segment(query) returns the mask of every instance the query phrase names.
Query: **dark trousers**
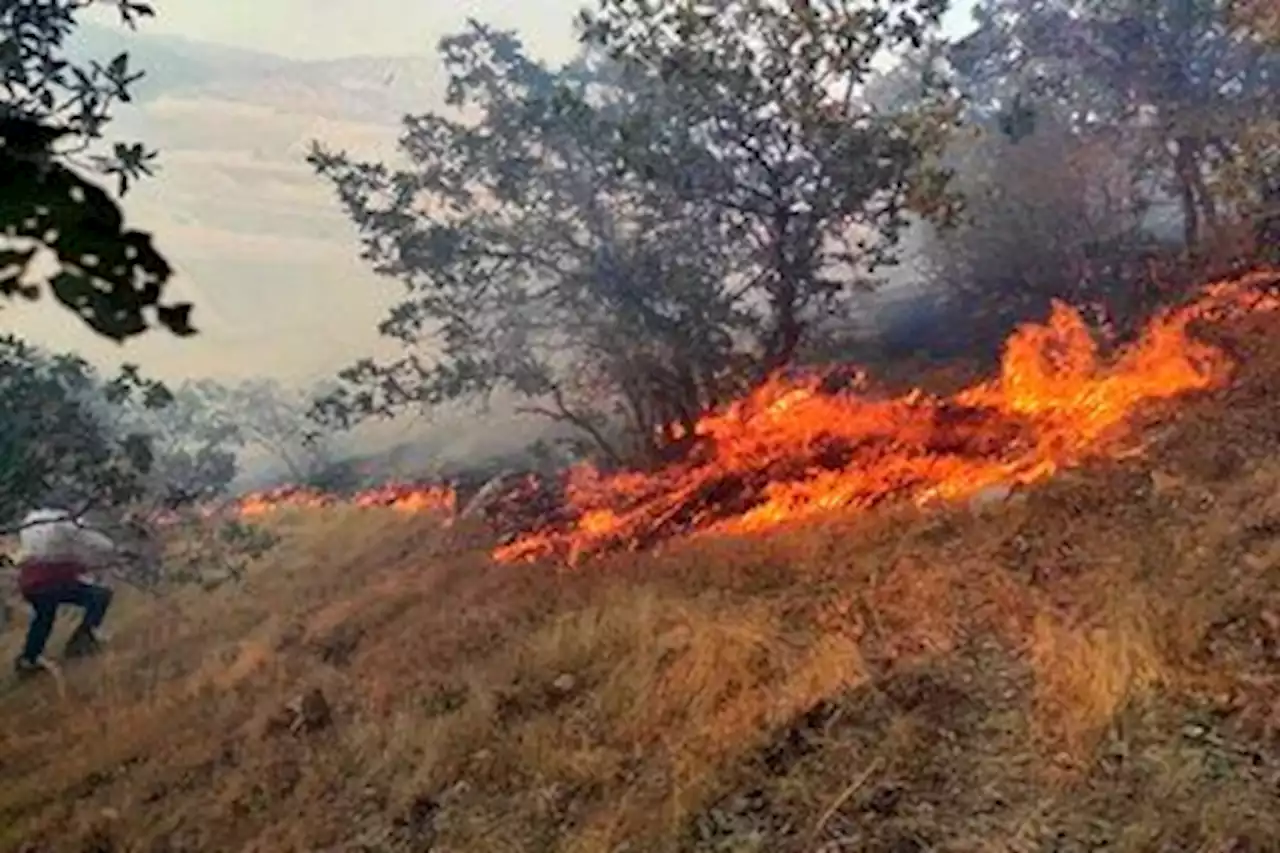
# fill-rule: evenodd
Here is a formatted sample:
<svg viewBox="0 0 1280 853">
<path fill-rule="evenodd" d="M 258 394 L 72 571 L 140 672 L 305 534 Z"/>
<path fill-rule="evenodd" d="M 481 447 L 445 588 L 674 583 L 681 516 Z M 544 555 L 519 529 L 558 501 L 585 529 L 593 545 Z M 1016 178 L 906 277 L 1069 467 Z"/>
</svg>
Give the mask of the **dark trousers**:
<svg viewBox="0 0 1280 853">
<path fill-rule="evenodd" d="M 74 636 L 79 637 L 101 625 L 112 600 L 112 590 L 107 587 L 80 581 L 31 592 L 25 596 L 33 611 L 21 657 L 27 661 L 35 661 L 43 652 L 53 628 L 60 605 L 68 605 L 83 608 L 83 618 Z"/>
</svg>

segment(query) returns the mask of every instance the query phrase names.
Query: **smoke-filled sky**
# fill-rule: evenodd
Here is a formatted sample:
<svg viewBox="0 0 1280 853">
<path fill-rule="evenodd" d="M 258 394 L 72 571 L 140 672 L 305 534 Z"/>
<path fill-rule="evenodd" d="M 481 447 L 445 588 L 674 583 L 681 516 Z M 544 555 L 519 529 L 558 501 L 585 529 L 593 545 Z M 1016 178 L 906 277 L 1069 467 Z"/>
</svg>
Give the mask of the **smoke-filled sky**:
<svg viewBox="0 0 1280 853">
<path fill-rule="evenodd" d="M 469 0 L 452 4 L 438 0 L 154 0 L 159 17 L 148 25 L 148 31 L 169 33 L 308 59 L 363 55 L 403 55 L 430 52 L 441 35 L 460 29 L 469 16 L 507 28 L 517 29 L 549 56 L 567 53 L 571 46 L 571 22 L 574 11 L 582 5 L 578 0 Z"/>
<path fill-rule="evenodd" d="M 96 30 L 95 55 L 131 49 L 154 85 L 153 95 L 117 111 L 111 138 L 142 140 L 160 150 L 160 174 L 139 184 L 123 203 L 130 223 L 149 231 L 177 271 L 172 295 L 196 302 L 197 339 L 177 340 L 160 331 L 118 347 L 97 337 L 50 299 L 0 310 L 0 331 L 15 331 L 48 348 L 75 351 L 106 368 L 129 360 L 168 382 L 201 375 L 227 380 L 263 375 L 308 384 L 384 347 L 375 326 L 403 291 L 400 285 L 377 277 L 360 261 L 357 237 L 328 188 L 304 162 L 313 139 L 381 161 L 392 153 L 403 114 L 440 108 L 443 80 L 435 49 L 440 38 L 463 28 L 468 17 L 520 33 L 531 52 L 555 63 L 572 55 L 574 13 L 590 0 L 252 0 L 151 0 L 158 14 L 132 33 L 113 28 Z M 948 16 L 949 31 L 966 30 L 972 0 L 961 0 Z M 99 11 L 95 20 L 110 23 L 109 12 Z"/>
<path fill-rule="evenodd" d="M 440 35 L 459 29 L 469 16 L 518 31 L 547 58 L 567 55 L 572 48 L 572 19 L 584 0 L 474 0 L 456 3 L 434 0 L 257 0 L 153 0 L 160 16 L 148 26 L 149 31 L 169 33 L 308 59 L 361 55 L 416 54 L 432 50 Z M 952 26 L 964 26 L 974 0 L 955 1 L 949 17 Z"/>
</svg>

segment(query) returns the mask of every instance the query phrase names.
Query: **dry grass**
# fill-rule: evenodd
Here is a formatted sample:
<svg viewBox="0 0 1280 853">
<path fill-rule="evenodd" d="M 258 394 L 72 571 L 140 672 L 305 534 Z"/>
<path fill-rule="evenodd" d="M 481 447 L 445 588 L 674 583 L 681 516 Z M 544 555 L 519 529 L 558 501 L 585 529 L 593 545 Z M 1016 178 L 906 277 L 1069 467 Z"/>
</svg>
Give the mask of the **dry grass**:
<svg viewBox="0 0 1280 853">
<path fill-rule="evenodd" d="M 120 602 L 110 654 L 67 670 L 67 695 L 39 682 L 0 693 L 0 849 L 91 851 L 666 851 L 1235 851 L 1280 849 L 1280 429 L 1280 398 L 1267 387 L 1280 375 L 1280 345 L 1261 327 L 1237 329 L 1232 340 L 1251 365 L 1232 392 L 1190 404 L 1146 459 L 1067 476 L 993 513 L 899 511 L 827 521 L 752 539 L 692 539 L 656 556 L 612 558 L 570 574 L 545 567 L 498 567 L 429 520 L 373 511 L 304 512 L 277 520 L 286 542 L 240 588 Z M 328 715 L 287 710 L 316 689 L 327 699 Z M 13 653 L 19 634 L 8 632 L 3 651 Z"/>
</svg>

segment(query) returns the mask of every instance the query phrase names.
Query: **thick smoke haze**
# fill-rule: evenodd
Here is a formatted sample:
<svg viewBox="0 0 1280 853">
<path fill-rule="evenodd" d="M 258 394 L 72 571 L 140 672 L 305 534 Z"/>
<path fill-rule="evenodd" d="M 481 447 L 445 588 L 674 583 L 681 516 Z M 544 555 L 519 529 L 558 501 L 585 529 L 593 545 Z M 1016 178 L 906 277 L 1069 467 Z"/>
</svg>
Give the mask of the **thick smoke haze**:
<svg viewBox="0 0 1280 853">
<path fill-rule="evenodd" d="M 392 157 L 402 115 L 442 107 L 444 79 L 434 48 L 441 37 L 459 30 L 469 16 L 518 31 L 532 52 L 555 62 L 572 55 L 575 0 L 552 0 L 515 4 L 484 0 L 454 6 L 399 0 L 352 4 L 321 0 L 225 1 L 217 3 L 156 3 L 157 15 L 134 34 L 103 21 L 78 33 L 80 53 L 97 57 L 125 50 L 147 75 L 135 104 L 120 107 L 111 130 L 112 138 L 143 141 L 160 151 L 160 172 L 137 185 L 123 203 L 130 222 L 151 232 L 178 272 L 173 297 L 194 301 L 200 337 L 180 341 L 159 332 L 119 346 L 96 337 L 50 300 L 5 307 L 0 325 L 50 349 L 73 350 L 106 369 L 128 360 L 167 382 L 197 377 L 231 380 L 263 376 L 303 385 L 331 375 L 354 358 L 387 351 L 374 329 L 401 290 L 400 283 L 379 278 L 359 259 L 356 235 L 328 188 L 303 160 L 313 138 L 375 160 Z M 451 452 L 472 453 L 518 446 L 529 436 L 530 423 L 514 420 L 500 400 L 480 431 L 470 414 L 441 412 L 430 425 L 400 424 L 368 430 L 375 443 L 402 441 L 414 435 L 466 435 Z M 967 26 L 968 3 L 951 10 L 952 32 Z"/>
</svg>

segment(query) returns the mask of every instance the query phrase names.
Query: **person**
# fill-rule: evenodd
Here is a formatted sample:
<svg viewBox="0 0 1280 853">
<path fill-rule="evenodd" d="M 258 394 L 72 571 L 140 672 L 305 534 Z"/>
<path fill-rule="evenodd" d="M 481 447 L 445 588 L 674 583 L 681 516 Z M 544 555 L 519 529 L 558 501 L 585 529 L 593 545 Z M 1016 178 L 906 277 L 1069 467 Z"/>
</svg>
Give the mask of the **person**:
<svg viewBox="0 0 1280 853">
<path fill-rule="evenodd" d="M 65 655 L 71 659 L 96 652 L 101 644 L 99 631 L 112 600 L 112 590 L 94 578 L 93 571 L 118 552 L 115 543 L 104 534 L 88 526 L 67 509 L 51 507 L 32 510 L 23 520 L 19 532 L 18 584 L 20 593 L 31 607 L 32 615 L 23 649 L 15 662 L 15 668 L 19 675 L 31 674 L 49 668 L 43 654 L 60 608 L 64 605 L 79 607 L 83 612 L 82 620 L 66 644 Z"/>
</svg>

